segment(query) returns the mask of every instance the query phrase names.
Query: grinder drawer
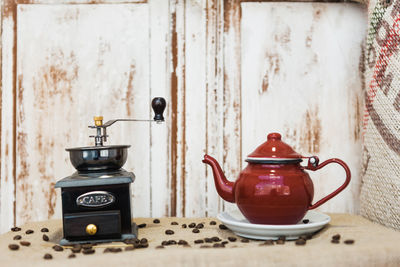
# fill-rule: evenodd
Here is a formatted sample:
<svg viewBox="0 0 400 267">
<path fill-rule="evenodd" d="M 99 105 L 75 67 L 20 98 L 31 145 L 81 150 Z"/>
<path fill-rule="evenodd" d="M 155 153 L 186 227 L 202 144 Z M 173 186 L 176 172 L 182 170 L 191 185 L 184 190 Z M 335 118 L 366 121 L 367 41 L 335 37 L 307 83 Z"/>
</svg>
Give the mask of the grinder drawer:
<svg viewBox="0 0 400 267">
<path fill-rule="evenodd" d="M 64 214 L 64 237 L 69 238 L 77 239 L 82 238 L 87 238 L 91 236 L 95 239 L 102 237 L 119 237 L 121 234 L 121 227 L 120 210 L 112 210 L 110 211 L 80 212 L 81 213 L 70 213 Z"/>
</svg>

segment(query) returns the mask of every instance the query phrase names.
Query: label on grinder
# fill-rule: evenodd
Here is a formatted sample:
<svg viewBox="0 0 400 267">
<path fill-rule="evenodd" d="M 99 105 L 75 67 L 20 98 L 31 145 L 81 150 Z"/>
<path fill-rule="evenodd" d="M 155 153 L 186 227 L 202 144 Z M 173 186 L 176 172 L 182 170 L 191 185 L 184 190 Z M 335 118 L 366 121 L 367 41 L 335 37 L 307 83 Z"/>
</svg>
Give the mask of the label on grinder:
<svg viewBox="0 0 400 267">
<path fill-rule="evenodd" d="M 102 207 L 107 206 L 115 202 L 115 198 L 111 193 L 104 191 L 91 191 L 93 192 L 88 192 L 79 196 L 76 200 L 76 204 L 79 206 L 90 207 Z"/>
</svg>

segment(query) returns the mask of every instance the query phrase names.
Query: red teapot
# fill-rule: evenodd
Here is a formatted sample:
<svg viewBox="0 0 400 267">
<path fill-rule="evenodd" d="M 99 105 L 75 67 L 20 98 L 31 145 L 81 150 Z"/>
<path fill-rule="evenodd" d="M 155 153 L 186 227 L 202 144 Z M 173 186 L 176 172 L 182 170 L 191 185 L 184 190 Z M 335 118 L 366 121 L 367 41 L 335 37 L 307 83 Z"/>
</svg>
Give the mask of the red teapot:
<svg viewBox="0 0 400 267">
<path fill-rule="evenodd" d="M 320 164 L 318 157 L 314 156 L 310 157 L 304 157 L 297 153 L 287 144 L 281 141 L 281 135 L 278 133 L 270 133 L 267 138 L 267 141 L 260 146 L 246 158 L 248 165 L 241 172 L 238 179 L 234 182 L 228 181 L 222 171 L 220 166 L 216 160 L 207 154 L 204 156 L 203 163 L 209 164 L 212 168 L 216 187 L 218 194 L 225 200 L 229 202 L 236 203 L 243 215 L 247 218 L 249 222 L 257 224 L 271 224 L 275 225 L 294 224 L 298 223 L 304 216 L 308 210 L 315 209 L 344 190 L 349 183 L 351 178 L 351 173 L 349 167 L 342 160 L 334 158 L 327 160 Z M 330 163 L 336 163 L 342 166 L 346 173 L 346 180 L 340 187 L 330 194 L 313 204 L 314 189 L 312 181 L 306 170 L 315 171 L 320 169 Z M 300 165 L 304 158 L 309 160 L 307 166 Z"/>
</svg>

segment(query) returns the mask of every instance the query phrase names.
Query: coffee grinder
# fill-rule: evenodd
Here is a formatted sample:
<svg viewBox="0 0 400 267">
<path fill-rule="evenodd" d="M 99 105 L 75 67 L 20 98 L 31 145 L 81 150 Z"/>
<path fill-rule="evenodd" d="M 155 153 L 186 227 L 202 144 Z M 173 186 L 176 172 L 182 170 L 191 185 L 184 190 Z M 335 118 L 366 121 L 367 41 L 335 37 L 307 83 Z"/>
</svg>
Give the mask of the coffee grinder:
<svg viewBox="0 0 400 267">
<path fill-rule="evenodd" d="M 135 238 L 139 235 L 136 224 L 132 223 L 131 208 L 131 194 L 130 185 L 134 182 L 135 176 L 132 172 L 127 171 L 122 168 L 126 161 L 129 145 L 103 145 L 107 140 L 107 128 L 118 121 L 139 121 L 160 122 L 164 121 L 163 113 L 166 106 L 165 98 L 157 97 L 152 100 L 152 107 L 155 113 L 153 120 L 124 119 L 110 120 L 103 124 L 103 117 L 94 117 L 94 126 L 88 127 L 96 130 L 96 135 L 90 137 L 94 138 L 95 146 L 86 147 L 66 148 L 70 155 L 70 161 L 77 171 L 73 174 L 57 182 L 55 188 L 61 188 L 63 224 L 63 238 L 60 242 L 61 246 L 80 243 L 96 243 L 118 241 Z"/>
</svg>

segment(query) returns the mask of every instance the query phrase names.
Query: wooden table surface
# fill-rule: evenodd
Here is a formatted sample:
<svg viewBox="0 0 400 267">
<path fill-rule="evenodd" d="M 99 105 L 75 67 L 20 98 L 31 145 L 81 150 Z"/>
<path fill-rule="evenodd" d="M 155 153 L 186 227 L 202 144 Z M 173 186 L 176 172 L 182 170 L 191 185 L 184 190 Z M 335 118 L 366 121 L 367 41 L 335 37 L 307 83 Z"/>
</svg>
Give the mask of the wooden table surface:
<svg viewBox="0 0 400 267">
<path fill-rule="evenodd" d="M 330 214 L 332 221 L 303 246 L 296 245 L 294 241 L 287 241 L 283 244 L 276 244 L 268 246 L 262 246 L 263 241 L 250 241 L 245 244 L 239 236 L 235 242 L 230 242 L 223 248 L 214 248 L 212 243 L 195 244 L 194 240 L 218 236 L 223 241 L 236 236 L 229 230 L 223 230 L 219 228 L 220 222 L 214 218 L 159 218 L 161 223 L 153 223 L 153 218 L 135 218 L 134 221 L 139 224 L 145 223 L 146 227 L 140 229 L 139 238 L 146 238 L 149 244 L 149 248 L 139 248 L 129 251 L 124 251 L 128 245 L 121 242 L 102 244 L 95 246 L 95 253 L 91 255 L 77 254 L 75 258 L 67 258 L 72 253 L 69 247 L 65 247 L 62 252 L 53 251 L 52 246 L 60 240 L 62 233 L 62 227 L 61 220 L 54 220 L 39 222 L 34 222 L 21 226 L 22 230 L 18 232 L 8 232 L 0 236 L 0 266 L 45 266 L 49 265 L 68 266 L 75 264 L 82 266 L 121 266 L 131 265 L 148 266 L 312 266 L 400 266 L 400 232 L 371 222 L 362 217 L 348 214 Z M 155 248 L 165 240 L 186 240 L 190 246 L 176 245 L 170 245 L 163 248 Z M 198 233 L 193 233 L 191 228 L 182 228 L 182 224 L 188 224 L 193 223 L 204 223 L 205 227 Z M 18 244 L 22 240 L 28 241 L 32 244 L 28 247 L 22 246 L 16 251 L 12 251 L 8 248 L 8 244 Z M 50 240 L 46 242 L 42 240 L 41 227 L 48 227 Z M 123 251 L 116 253 L 103 253 L 107 247 L 120 247 Z M 336 234 L 341 234 L 341 241 L 338 245 L 331 243 L 331 237 Z M 344 244 L 344 239 L 352 239 L 356 242 L 351 245 Z M 54 257 L 50 260 L 43 259 L 44 253 L 49 253 Z M 174 235 L 168 235 L 164 233 L 166 229 L 174 230 Z M 17 241 L 12 239 L 16 235 L 21 235 L 22 239 Z M 27 229 L 35 230 L 32 234 L 25 234 Z M 212 220 L 217 221 L 217 225 L 209 225 Z M 178 225 L 170 224 L 177 221 Z M 200 248 L 205 245 L 209 248 Z"/>
</svg>

